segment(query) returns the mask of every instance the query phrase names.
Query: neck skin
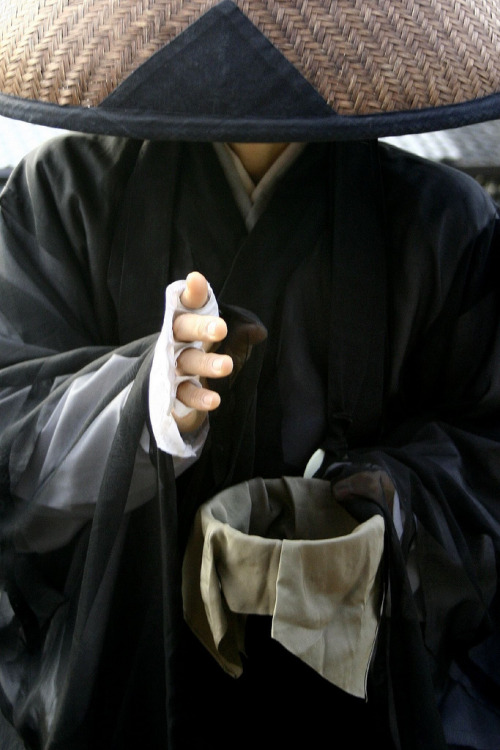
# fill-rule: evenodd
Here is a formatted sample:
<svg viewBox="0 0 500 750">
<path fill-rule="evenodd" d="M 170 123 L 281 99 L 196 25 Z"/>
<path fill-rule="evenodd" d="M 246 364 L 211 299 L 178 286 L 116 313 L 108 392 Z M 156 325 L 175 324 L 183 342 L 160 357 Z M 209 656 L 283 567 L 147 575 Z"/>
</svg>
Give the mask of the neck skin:
<svg viewBox="0 0 500 750">
<path fill-rule="evenodd" d="M 289 144 L 285 143 L 230 143 L 229 146 L 237 155 L 248 173 L 255 183 L 259 181 Z"/>
</svg>

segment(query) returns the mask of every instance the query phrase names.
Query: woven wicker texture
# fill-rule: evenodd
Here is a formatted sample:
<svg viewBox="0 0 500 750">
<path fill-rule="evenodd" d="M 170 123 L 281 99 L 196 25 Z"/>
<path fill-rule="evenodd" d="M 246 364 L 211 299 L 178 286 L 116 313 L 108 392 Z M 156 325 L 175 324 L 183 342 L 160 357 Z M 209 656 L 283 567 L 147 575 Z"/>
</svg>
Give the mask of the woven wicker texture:
<svg viewBox="0 0 500 750">
<path fill-rule="evenodd" d="M 500 91 L 500 0 L 239 0 L 234 2 L 339 114 L 349 115 L 411 110 L 469 101 Z M 143 62 L 207 11 L 219 0 L 2 0 L 0 7 L 0 92 L 24 98 L 62 104 L 96 106 Z"/>
</svg>

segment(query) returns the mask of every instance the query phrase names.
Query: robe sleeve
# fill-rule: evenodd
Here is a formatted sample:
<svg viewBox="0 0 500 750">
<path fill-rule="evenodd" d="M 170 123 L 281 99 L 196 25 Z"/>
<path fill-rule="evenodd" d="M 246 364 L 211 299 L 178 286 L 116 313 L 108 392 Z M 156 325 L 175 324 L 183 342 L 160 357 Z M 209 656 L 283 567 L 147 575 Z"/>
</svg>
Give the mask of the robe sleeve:
<svg viewBox="0 0 500 750">
<path fill-rule="evenodd" d="M 127 174 L 137 155 L 137 145 L 110 139 L 60 139 L 56 147 L 49 145 L 27 158 L 14 173 L 0 201 L 0 401 L 2 481 L 2 535 L 13 535 L 18 549 L 43 552 L 65 544 L 91 517 L 115 432 L 140 364 L 155 345 L 155 336 L 122 347 L 117 339 L 114 307 L 106 284 L 113 223 Z M 155 472 L 148 455 L 149 434 L 145 431 L 137 452 L 127 510 L 151 498 L 155 491 Z"/>
<path fill-rule="evenodd" d="M 498 625 L 497 573 L 500 532 L 500 231 L 497 209 L 475 190 L 470 190 L 471 206 L 450 205 L 449 196 L 437 195 L 440 205 L 425 205 L 425 183 L 422 187 L 422 216 L 415 219 L 432 234 L 432 268 L 414 254 L 426 252 L 425 242 L 408 232 L 405 238 L 415 243 L 404 251 L 413 258 L 414 278 L 400 264 L 395 282 L 406 302 L 393 312 L 393 362 L 397 357 L 398 332 L 409 324 L 414 327 L 398 339 L 405 342 L 404 357 L 382 437 L 372 446 L 351 449 L 343 462 L 331 462 L 328 472 L 342 502 L 355 503 L 362 497 L 387 508 L 387 494 L 379 477 L 388 477 L 400 501 L 404 522 L 400 544 L 393 538 L 392 565 L 408 563 L 408 559 L 416 560 L 419 583 L 418 600 L 406 595 L 397 601 L 394 590 L 391 605 L 394 643 L 394 629 L 413 619 L 422 630 L 424 649 L 420 654 L 420 665 L 412 661 L 410 642 L 393 651 L 400 663 L 392 665 L 407 684 L 416 684 L 415 670 L 422 672 L 422 657 L 429 664 L 448 743 L 462 744 L 465 711 L 480 730 L 476 736 L 466 738 L 471 747 L 493 747 L 498 735 L 498 692 L 500 671 Z M 367 480 L 370 472 L 378 481 Z"/>
</svg>

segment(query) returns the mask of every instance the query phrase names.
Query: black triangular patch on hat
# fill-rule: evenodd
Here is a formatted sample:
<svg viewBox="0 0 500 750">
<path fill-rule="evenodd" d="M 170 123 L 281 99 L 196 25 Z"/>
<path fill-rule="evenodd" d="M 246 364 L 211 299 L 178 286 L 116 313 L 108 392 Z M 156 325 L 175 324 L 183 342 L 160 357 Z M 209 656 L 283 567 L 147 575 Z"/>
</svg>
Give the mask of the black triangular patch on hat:
<svg viewBox="0 0 500 750">
<path fill-rule="evenodd" d="M 225 1 L 211 9 L 144 63 L 101 103 L 99 109 L 119 109 L 188 117 L 255 118 L 290 118 L 300 114 L 303 118 L 332 116 L 332 112 L 322 97 L 230 0 Z"/>
</svg>

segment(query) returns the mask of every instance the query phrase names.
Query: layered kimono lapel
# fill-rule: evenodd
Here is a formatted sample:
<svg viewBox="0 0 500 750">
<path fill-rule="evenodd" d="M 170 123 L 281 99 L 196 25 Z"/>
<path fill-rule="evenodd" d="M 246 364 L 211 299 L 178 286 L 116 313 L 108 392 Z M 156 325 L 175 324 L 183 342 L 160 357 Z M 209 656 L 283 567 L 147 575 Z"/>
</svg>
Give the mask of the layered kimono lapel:
<svg viewBox="0 0 500 750">
<path fill-rule="evenodd" d="M 311 145 L 291 168 L 278 187 L 269 205 L 251 233 L 241 242 L 218 298 L 222 304 L 236 305 L 252 310 L 272 332 L 262 372 L 253 362 L 253 378 L 260 377 L 260 399 L 265 398 L 267 390 L 274 392 L 271 372 L 275 359 L 269 346 L 279 348 L 280 305 L 288 280 L 297 268 L 319 244 L 329 256 L 331 278 L 329 307 L 317 324 L 328 326 L 328 403 L 326 447 L 330 453 L 343 453 L 347 445 L 355 445 L 359 436 L 376 435 L 379 429 L 383 405 L 387 341 L 387 271 L 383 200 L 376 143 Z M 213 436 L 222 447 L 229 426 L 221 411 L 212 418 Z M 248 399 L 252 389 L 249 381 L 244 396 Z M 263 359 L 262 347 L 257 356 Z"/>
<path fill-rule="evenodd" d="M 329 146 L 314 146 L 305 150 L 280 182 L 266 209 L 253 229 L 241 243 L 236 252 L 230 269 L 220 293 L 220 300 L 226 304 L 239 305 L 257 314 L 267 328 L 271 326 L 277 309 L 277 304 L 284 292 L 287 282 L 297 267 L 314 249 L 325 230 L 327 213 L 327 173 L 324 166 Z"/>
<path fill-rule="evenodd" d="M 250 234 L 241 244 L 220 294 L 220 301 L 242 306 L 255 312 L 267 327 L 271 326 L 287 282 L 296 268 L 320 242 L 329 256 L 331 278 L 329 307 L 317 324 L 329 326 L 328 359 L 327 432 L 325 447 L 330 453 L 341 454 L 367 434 L 375 437 L 381 429 L 380 416 L 383 412 L 386 363 L 388 346 L 387 297 L 387 251 L 383 190 L 376 142 L 318 144 L 309 146 L 283 179 L 267 209 Z"/>
<path fill-rule="evenodd" d="M 221 391 L 222 405 L 211 420 L 211 436 L 219 448 L 213 459 L 215 475 L 223 486 L 249 478 L 256 471 L 268 476 L 282 472 L 283 459 L 280 455 L 281 425 L 276 363 L 282 335 L 282 306 L 289 281 L 300 264 L 306 262 L 324 237 L 327 213 L 327 174 L 324 168 L 327 146 L 307 148 L 278 184 L 268 205 L 252 230 L 235 249 L 233 262 L 218 296 L 224 310 L 236 306 L 248 310 L 258 318 L 270 333 L 267 342 L 253 350 L 250 358 L 240 374 L 231 394 Z M 228 433 L 233 437 L 228 443 Z"/>
</svg>

